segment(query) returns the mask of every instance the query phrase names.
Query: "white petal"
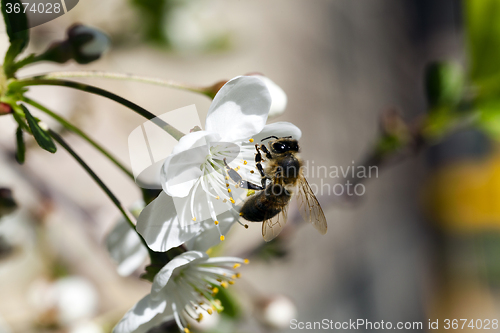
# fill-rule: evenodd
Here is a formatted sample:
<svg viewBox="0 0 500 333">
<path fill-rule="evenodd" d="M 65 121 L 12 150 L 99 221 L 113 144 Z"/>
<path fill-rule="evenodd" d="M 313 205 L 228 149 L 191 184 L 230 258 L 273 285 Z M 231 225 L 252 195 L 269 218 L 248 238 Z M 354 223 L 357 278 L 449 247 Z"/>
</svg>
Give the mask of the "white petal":
<svg viewBox="0 0 500 333">
<path fill-rule="evenodd" d="M 186 225 L 187 224 L 180 225 L 174 203 L 172 198 L 162 191 L 159 196 L 142 211 L 138 219 L 137 226 L 137 230 L 143 237 L 148 245 L 153 251 L 162 252 L 167 251 L 171 248 L 179 246 L 199 233 L 203 229 L 199 223 Z"/>
<path fill-rule="evenodd" d="M 236 141 L 248 138 L 260 132 L 263 128 L 266 122 L 271 104 L 271 98 L 268 89 L 263 81 L 255 77 L 245 76 L 240 76 L 229 81 L 221 88 L 215 97 L 208 111 L 206 122 L 206 130 L 218 133 L 222 136 L 221 141 Z"/>
<path fill-rule="evenodd" d="M 210 248 L 219 244 L 220 244 L 220 238 L 219 231 L 212 220 L 203 223 L 204 227 L 203 231 L 194 237 L 185 244 L 188 249 L 196 251 L 201 251 L 205 252 Z M 224 235 L 227 233 L 239 217 L 234 211 L 229 211 L 218 216 L 220 232 Z"/>
<path fill-rule="evenodd" d="M 179 153 L 196 147 L 205 146 L 210 142 L 215 142 L 220 141 L 220 136 L 216 133 L 205 131 L 197 131 L 187 134 L 180 139 L 178 143 L 173 149 L 171 154 L 174 155 Z"/>
<path fill-rule="evenodd" d="M 203 221 L 210 220 L 212 224 L 213 222 L 212 216 L 222 214 L 230 210 L 231 206 L 228 202 L 224 203 L 222 199 L 217 200 L 213 197 L 207 198 L 207 194 L 201 183 L 199 185 L 194 187 L 188 196 L 181 198 L 173 197 L 174 206 L 177 213 L 177 217 L 180 225 L 197 224 Z M 236 201 L 238 195 L 246 194 L 246 190 L 241 188 L 232 190 L 232 193 Z M 226 187 L 222 185 L 218 187 L 218 195 L 222 197 L 224 194 L 221 192 L 227 193 Z M 215 192 L 214 188 L 210 187 L 209 191 Z M 237 199 L 237 203 L 241 201 Z M 196 217 L 196 221 L 192 220 Z"/>
<path fill-rule="evenodd" d="M 189 192 L 198 178 L 202 175 L 202 171 L 200 167 L 204 162 L 209 152 L 209 142 L 218 141 L 219 137 L 216 133 L 211 133 L 203 131 L 199 131 L 187 135 L 182 138 L 174 149 L 172 154 L 166 158 L 161 170 L 161 180 L 163 189 L 168 195 L 178 197 L 185 197 Z"/>
<path fill-rule="evenodd" d="M 161 324 L 163 322 L 169 319 L 168 317 L 164 315 L 167 303 L 166 300 L 155 301 L 151 299 L 150 295 L 148 295 L 135 304 L 133 308 L 129 310 L 114 328 L 112 333 L 145 333 L 150 329 Z"/>
<path fill-rule="evenodd" d="M 261 75 L 252 75 L 257 77 L 263 81 L 266 85 L 269 91 L 272 101 L 269 113 L 269 117 L 275 117 L 281 115 L 285 111 L 287 104 L 288 99 L 286 94 L 281 87 L 280 87 L 269 78 Z"/>
<path fill-rule="evenodd" d="M 287 122 L 277 122 L 270 124 L 266 125 L 260 133 L 254 136 L 255 142 L 260 142 L 264 138 L 271 136 L 282 137 L 292 136 L 294 139 L 299 140 L 302 134 L 300 129 L 296 126 L 291 123 Z"/>
<path fill-rule="evenodd" d="M 164 288 L 166 287 L 175 270 L 179 268 L 200 260 L 203 259 L 208 259 L 208 255 L 206 253 L 197 251 L 187 251 L 177 256 L 169 262 L 158 272 L 154 278 L 152 287 L 151 292 L 151 299 L 160 299 L 163 295 L 162 291 L 166 291 Z"/>
<path fill-rule="evenodd" d="M 137 234 L 124 219 L 120 219 L 116 225 L 106 238 L 106 245 L 110 255 L 118 265 L 118 273 L 122 276 L 128 276 L 142 265 L 148 256 L 148 252 L 146 248 L 142 243 L 140 238 Z"/>
</svg>

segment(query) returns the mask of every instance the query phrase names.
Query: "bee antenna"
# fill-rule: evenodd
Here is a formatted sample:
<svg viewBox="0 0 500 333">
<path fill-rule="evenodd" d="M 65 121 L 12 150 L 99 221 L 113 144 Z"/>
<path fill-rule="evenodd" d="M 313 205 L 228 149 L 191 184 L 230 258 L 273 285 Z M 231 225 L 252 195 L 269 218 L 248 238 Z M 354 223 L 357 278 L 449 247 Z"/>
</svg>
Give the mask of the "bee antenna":
<svg viewBox="0 0 500 333">
<path fill-rule="evenodd" d="M 261 140 L 261 142 L 262 142 L 271 138 L 280 139 L 276 136 L 271 136 L 267 137 Z"/>
</svg>

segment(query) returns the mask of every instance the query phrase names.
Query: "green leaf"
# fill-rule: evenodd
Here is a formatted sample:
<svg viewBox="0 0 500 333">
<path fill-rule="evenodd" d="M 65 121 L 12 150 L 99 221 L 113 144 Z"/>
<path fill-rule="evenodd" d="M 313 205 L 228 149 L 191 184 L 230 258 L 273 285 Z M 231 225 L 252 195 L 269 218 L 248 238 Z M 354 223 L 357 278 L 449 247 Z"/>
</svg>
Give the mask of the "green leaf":
<svg viewBox="0 0 500 333">
<path fill-rule="evenodd" d="M 52 139 L 48 133 L 43 129 L 39 125 L 39 121 L 31 115 L 29 111 L 24 105 L 20 105 L 24 112 L 29 126 L 35 139 L 40 147 L 48 151 L 48 152 L 55 153 L 57 149 Z"/>
<path fill-rule="evenodd" d="M 5 56 L 4 63 L 4 69 L 8 78 L 13 75 L 13 69 L 12 65 L 16 57 L 25 49 L 29 42 L 29 33 L 28 20 L 26 14 L 23 13 L 23 6 L 20 0 L 1 0 L 1 8 L 10 42 L 10 46 Z M 10 9 L 17 5 L 21 7 L 20 13 L 15 13 L 15 11 Z M 6 12 L 10 10 L 12 11 L 10 13 Z"/>
<path fill-rule="evenodd" d="M 21 126 L 19 126 L 16 132 L 17 149 L 16 158 L 17 162 L 20 164 L 24 164 L 25 160 L 26 146 L 25 146 L 23 130 L 22 130 Z"/>
<path fill-rule="evenodd" d="M 464 0 L 467 34 L 468 51 L 470 58 L 470 75 L 473 80 L 482 79 L 500 73 L 500 2 L 497 0 Z"/>
</svg>

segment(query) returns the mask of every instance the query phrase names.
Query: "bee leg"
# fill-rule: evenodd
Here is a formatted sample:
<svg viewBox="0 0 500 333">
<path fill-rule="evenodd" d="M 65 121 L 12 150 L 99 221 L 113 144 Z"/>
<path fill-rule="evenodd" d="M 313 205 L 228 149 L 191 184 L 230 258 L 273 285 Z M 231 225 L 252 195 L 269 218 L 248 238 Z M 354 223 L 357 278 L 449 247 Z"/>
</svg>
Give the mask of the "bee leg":
<svg viewBox="0 0 500 333">
<path fill-rule="evenodd" d="M 262 155 L 260 150 L 258 149 L 260 148 L 265 152 L 267 152 L 266 155 L 269 159 L 271 156 L 264 145 L 259 146 L 258 144 L 255 145 L 257 153 L 255 156 L 255 160 L 256 166 L 262 178 L 261 180 L 261 184 L 264 189 L 266 185 L 266 181 L 268 178 L 265 174 L 264 170 L 261 163 L 263 159 L 262 160 Z"/>
<path fill-rule="evenodd" d="M 224 163 L 228 175 L 239 187 L 249 189 L 258 190 L 262 190 L 266 187 L 262 186 L 262 187 L 244 180 L 242 178 L 237 171 L 231 168 L 227 163 L 226 159 L 224 157 Z"/>
<path fill-rule="evenodd" d="M 260 147 L 259 147 L 265 154 L 267 159 L 272 159 L 272 156 L 268 149 L 265 145 L 260 145 Z"/>
<path fill-rule="evenodd" d="M 262 177 L 261 180 L 261 184 L 264 189 L 266 185 L 266 182 L 268 178 L 265 174 L 262 165 L 259 163 L 256 164 L 256 165 Z"/>
<path fill-rule="evenodd" d="M 265 188 L 264 186 L 260 186 L 249 182 L 244 180 L 241 180 L 239 184 L 240 187 L 243 188 L 254 190 L 260 190 L 258 191 L 265 190 Z"/>
</svg>

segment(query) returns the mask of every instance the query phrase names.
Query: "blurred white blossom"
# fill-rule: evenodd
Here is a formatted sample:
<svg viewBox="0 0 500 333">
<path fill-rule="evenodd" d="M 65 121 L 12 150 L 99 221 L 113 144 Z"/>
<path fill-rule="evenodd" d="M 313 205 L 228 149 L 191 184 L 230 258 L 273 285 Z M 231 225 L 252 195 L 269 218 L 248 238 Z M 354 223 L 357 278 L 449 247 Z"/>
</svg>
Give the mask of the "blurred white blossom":
<svg viewBox="0 0 500 333">
<path fill-rule="evenodd" d="M 75 276 L 71 276 L 58 279 L 53 282 L 41 279 L 34 282 L 28 292 L 29 300 L 31 304 L 42 318 L 46 314 L 55 314 L 55 318 L 58 324 L 67 327 L 89 320 L 97 313 L 99 298 L 97 291 L 92 283 L 83 277 Z"/>
<path fill-rule="evenodd" d="M 181 1 L 171 1 L 164 16 L 164 34 L 173 48 L 178 51 L 185 53 L 199 53 L 210 49 L 222 45 L 228 34 L 226 28 L 223 26 L 220 14 L 215 8 L 214 2 L 210 0 L 183 0 Z"/>
<path fill-rule="evenodd" d="M 257 305 L 257 309 L 258 317 L 262 323 L 268 326 L 273 328 L 280 329 L 288 328 L 292 319 L 296 318 L 297 312 L 295 304 L 288 298 L 282 295 L 276 295 L 278 296 L 269 297 L 263 300 Z"/>
</svg>

